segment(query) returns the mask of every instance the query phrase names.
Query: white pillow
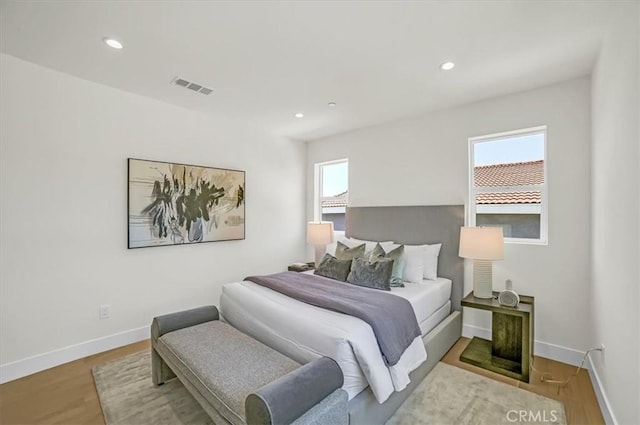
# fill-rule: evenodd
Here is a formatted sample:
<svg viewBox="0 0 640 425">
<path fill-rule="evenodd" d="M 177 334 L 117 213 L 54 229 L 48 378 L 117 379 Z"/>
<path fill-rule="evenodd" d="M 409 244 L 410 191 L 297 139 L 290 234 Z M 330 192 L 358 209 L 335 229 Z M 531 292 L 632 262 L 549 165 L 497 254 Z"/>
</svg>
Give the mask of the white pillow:
<svg viewBox="0 0 640 425">
<path fill-rule="evenodd" d="M 440 242 L 439 244 L 425 245 L 424 252 L 423 265 L 424 263 L 423 278 L 431 280 L 436 280 L 437 277 L 438 259 L 442 244 Z"/>
<path fill-rule="evenodd" d="M 405 245 L 405 267 L 403 275 L 403 280 L 409 282 L 420 283 L 423 279 L 436 280 L 437 278 L 438 259 L 442 243 L 429 245 Z M 387 253 L 401 244 L 389 242 L 385 242 L 380 244 Z"/>
<path fill-rule="evenodd" d="M 407 282 L 418 283 L 422 282 L 424 274 L 424 247 L 427 245 L 414 246 L 416 245 L 404 245 L 404 262 L 403 281 Z M 401 245 L 390 242 L 385 242 L 381 244 L 386 253 Z"/>
<path fill-rule="evenodd" d="M 422 282 L 424 273 L 424 246 L 411 246 L 405 245 L 404 251 L 405 259 L 405 266 L 403 274 L 403 280 L 407 282 L 419 283 Z"/>
</svg>

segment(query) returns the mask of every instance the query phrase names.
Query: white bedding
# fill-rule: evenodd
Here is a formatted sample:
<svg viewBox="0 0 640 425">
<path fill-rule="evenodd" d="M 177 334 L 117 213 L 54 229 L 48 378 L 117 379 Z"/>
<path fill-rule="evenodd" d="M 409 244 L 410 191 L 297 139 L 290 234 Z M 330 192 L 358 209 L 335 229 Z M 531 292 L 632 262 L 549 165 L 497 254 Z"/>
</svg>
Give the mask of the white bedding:
<svg viewBox="0 0 640 425">
<path fill-rule="evenodd" d="M 427 334 L 437 323 L 433 324 L 430 328 L 426 325 L 424 330 L 422 324 L 442 307 L 450 300 L 452 282 L 448 279 L 439 277 L 435 280 L 424 280 L 420 283 L 415 283 L 405 282 L 405 288 L 392 288 L 391 293 L 402 297 L 408 300 L 411 304 L 413 308 L 418 322 L 421 326 L 422 337 Z"/>
<path fill-rule="evenodd" d="M 336 360 L 342 369 L 345 379 L 344 388 L 351 399 L 369 385 L 379 404 L 383 402 L 394 392 L 404 389 L 409 383 L 409 373 L 426 360 L 426 353 L 421 338 L 417 337 L 394 366 L 388 367 L 384 362 L 371 327 L 360 319 L 306 304 L 251 282 L 245 281 L 224 284 L 220 304 L 223 319 L 242 331 L 301 363 L 306 363 L 322 356 L 327 356 Z M 438 322 L 431 324 L 433 315 L 441 316 L 445 312 L 449 297 L 437 305 L 446 293 L 447 281 L 450 295 L 451 282 L 446 279 L 438 281 L 426 281 L 420 284 L 406 284 L 407 288 L 393 288 L 391 292 L 409 300 L 414 308 L 420 325 L 435 326 Z"/>
</svg>

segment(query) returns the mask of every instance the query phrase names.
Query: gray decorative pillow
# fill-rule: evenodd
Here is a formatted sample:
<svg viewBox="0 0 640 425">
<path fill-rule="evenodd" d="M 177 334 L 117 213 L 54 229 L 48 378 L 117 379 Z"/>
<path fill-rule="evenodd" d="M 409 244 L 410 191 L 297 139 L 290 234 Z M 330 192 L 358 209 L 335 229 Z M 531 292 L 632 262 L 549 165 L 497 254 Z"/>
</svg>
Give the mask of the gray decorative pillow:
<svg viewBox="0 0 640 425">
<path fill-rule="evenodd" d="M 363 257 L 365 253 L 366 245 L 364 244 L 359 245 L 352 248 L 346 245 L 339 241 L 338 242 L 336 248 L 335 254 L 335 258 L 342 260 L 351 260 L 359 257 Z"/>
<path fill-rule="evenodd" d="M 390 291 L 390 279 L 394 261 L 390 259 L 380 259 L 374 262 L 371 262 L 363 258 L 354 258 L 352 264 L 351 270 L 347 278 L 347 282 L 360 286 Z"/>
<path fill-rule="evenodd" d="M 315 269 L 314 274 L 345 282 L 350 270 L 352 261 L 351 259 L 345 260 L 340 260 L 327 253 L 326 253 L 317 268 Z"/>
<path fill-rule="evenodd" d="M 374 262 L 385 258 L 394 260 L 393 268 L 390 280 L 390 287 L 405 287 L 402 278 L 405 264 L 404 257 L 404 245 L 401 245 L 386 253 L 380 244 L 376 244 L 369 257 L 369 261 Z"/>
</svg>

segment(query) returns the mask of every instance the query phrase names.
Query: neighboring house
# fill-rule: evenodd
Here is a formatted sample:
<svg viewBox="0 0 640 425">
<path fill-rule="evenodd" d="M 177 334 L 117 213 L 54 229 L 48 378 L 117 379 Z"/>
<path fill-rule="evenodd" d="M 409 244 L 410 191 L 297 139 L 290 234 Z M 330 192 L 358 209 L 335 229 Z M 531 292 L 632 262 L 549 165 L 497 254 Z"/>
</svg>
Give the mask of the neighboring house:
<svg viewBox="0 0 640 425">
<path fill-rule="evenodd" d="M 503 227 L 505 236 L 517 238 L 537 238 L 540 233 L 541 191 L 527 191 L 515 190 L 506 192 L 487 192 L 478 194 L 476 198 L 477 203 L 476 212 L 476 225 L 498 225 Z M 475 167 L 474 177 L 476 186 L 483 187 L 513 187 L 539 185 L 544 183 L 544 160 L 499 164 Z M 333 221 L 335 230 L 345 230 L 345 215 L 348 202 L 348 190 L 333 196 L 323 198 L 321 202 L 322 210 L 322 221 Z"/>
<path fill-rule="evenodd" d="M 340 231 L 345 231 L 345 223 L 346 209 L 348 202 L 348 190 L 339 194 L 329 197 L 325 197 L 321 199 L 322 215 L 322 221 L 332 221 L 334 224 L 334 229 Z"/>
<path fill-rule="evenodd" d="M 544 184 L 544 160 L 477 166 L 474 170 L 474 179 L 476 187 L 514 187 L 513 191 L 488 192 L 480 193 L 476 196 L 476 225 L 502 225 L 506 237 L 523 238 L 538 238 L 540 234 L 540 221 L 542 192 L 537 190 L 517 190 L 517 187 L 540 185 Z"/>
</svg>

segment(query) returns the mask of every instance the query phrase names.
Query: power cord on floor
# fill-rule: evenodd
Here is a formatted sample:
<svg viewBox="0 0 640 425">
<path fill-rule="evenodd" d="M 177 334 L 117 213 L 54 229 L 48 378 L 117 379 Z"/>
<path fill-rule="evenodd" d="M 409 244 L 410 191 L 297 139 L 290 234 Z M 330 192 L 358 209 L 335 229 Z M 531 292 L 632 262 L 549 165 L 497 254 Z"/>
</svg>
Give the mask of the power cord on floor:
<svg viewBox="0 0 640 425">
<path fill-rule="evenodd" d="M 559 394 L 561 388 L 567 385 L 572 379 L 578 375 L 584 364 L 589 354 L 594 351 L 603 351 L 603 346 L 600 347 L 592 348 L 586 351 L 584 355 L 581 363 L 574 374 L 570 375 L 566 380 L 556 380 L 545 377 L 552 374 L 549 372 L 542 372 L 535 368 L 533 364 L 534 360 L 532 355 L 531 362 L 531 369 L 541 375 L 540 381 L 553 384 L 558 384 L 557 390 L 557 394 Z"/>
</svg>

